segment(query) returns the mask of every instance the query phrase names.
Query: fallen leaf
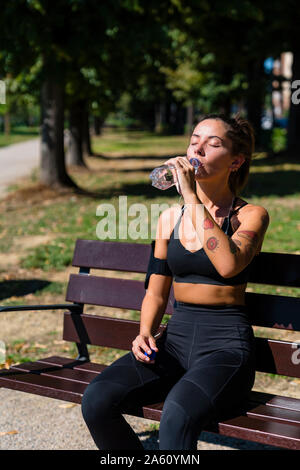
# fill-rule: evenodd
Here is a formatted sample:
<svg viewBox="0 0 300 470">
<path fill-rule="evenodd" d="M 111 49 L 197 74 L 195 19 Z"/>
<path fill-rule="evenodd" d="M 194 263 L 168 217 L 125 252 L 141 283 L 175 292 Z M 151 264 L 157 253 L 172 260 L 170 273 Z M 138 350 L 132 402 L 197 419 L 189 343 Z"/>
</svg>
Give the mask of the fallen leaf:
<svg viewBox="0 0 300 470">
<path fill-rule="evenodd" d="M 69 404 L 64 404 L 57 406 L 60 408 L 71 408 L 77 405 L 74 403 L 67 403 Z"/>
<path fill-rule="evenodd" d="M 13 431 L 1 432 L 0 431 L 0 436 L 9 435 L 16 434 L 19 432 L 16 430 L 11 430 Z"/>
</svg>

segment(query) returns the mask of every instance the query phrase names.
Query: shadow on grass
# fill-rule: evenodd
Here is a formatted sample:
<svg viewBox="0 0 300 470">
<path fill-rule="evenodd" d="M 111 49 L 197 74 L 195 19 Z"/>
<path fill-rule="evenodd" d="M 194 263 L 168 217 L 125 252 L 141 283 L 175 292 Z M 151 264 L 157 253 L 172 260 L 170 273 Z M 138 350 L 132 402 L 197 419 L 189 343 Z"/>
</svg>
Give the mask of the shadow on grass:
<svg viewBox="0 0 300 470">
<path fill-rule="evenodd" d="M 34 293 L 48 286 L 52 282 L 36 279 L 31 280 L 12 280 L 4 281 L 0 282 L 0 301 L 9 298 L 13 296 L 16 297 L 22 297 L 26 295 Z"/>
</svg>

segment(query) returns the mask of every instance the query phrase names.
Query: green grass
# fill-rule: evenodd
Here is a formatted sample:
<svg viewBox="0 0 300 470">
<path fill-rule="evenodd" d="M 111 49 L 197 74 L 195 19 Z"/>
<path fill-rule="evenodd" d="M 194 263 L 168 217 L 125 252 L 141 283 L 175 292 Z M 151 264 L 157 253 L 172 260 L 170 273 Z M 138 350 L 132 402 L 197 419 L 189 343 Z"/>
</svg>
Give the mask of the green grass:
<svg viewBox="0 0 300 470">
<path fill-rule="evenodd" d="M 65 267 L 70 265 L 72 260 L 74 248 L 74 243 L 73 239 L 69 238 L 57 238 L 54 242 L 34 248 L 30 254 L 22 259 L 20 265 L 24 268 L 29 269 L 36 268 L 40 268 L 45 271 L 49 271 L 50 269 L 63 270 Z M 57 286 L 51 288 L 57 291 Z"/>
<path fill-rule="evenodd" d="M 5 147 L 5 146 L 17 143 L 38 137 L 39 133 L 39 128 L 37 127 L 30 127 L 28 128 L 24 126 L 20 126 L 12 129 L 10 134 L 9 135 L 3 134 L 5 133 L 0 133 L 0 147 Z"/>
<path fill-rule="evenodd" d="M 116 132 L 109 129 L 104 131 L 101 137 L 94 136 L 92 148 L 95 153 L 110 155 L 116 152 L 124 155 L 143 155 L 151 158 L 151 155 L 168 153 L 169 151 L 173 156 L 180 150 L 179 155 L 183 154 L 188 142 L 188 136 L 160 136 L 149 132 L 137 131 L 123 131 Z"/>
</svg>

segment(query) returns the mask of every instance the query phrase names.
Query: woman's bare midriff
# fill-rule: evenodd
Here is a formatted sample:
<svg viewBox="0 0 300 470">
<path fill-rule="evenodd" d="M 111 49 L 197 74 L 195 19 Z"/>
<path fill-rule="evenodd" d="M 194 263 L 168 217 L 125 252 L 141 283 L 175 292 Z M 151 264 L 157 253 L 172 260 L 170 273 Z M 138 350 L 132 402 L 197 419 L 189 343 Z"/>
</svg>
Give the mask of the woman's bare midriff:
<svg viewBox="0 0 300 470">
<path fill-rule="evenodd" d="M 173 282 L 174 297 L 177 301 L 200 304 L 213 305 L 245 305 L 245 294 L 246 284 L 231 286 L 223 286 L 208 284 L 201 284 L 183 283 Z"/>
<path fill-rule="evenodd" d="M 173 284 L 174 296 L 177 301 L 199 304 L 214 305 L 245 305 L 245 292 L 247 285 L 246 283 L 232 286 L 224 286 L 209 284 L 178 283 L 174 281 Z M 194 228 L 190 220 L 185 218 L 185 214 L 182 215 L 179 227 L 179 240 L 184 248 L 188 249 L 187 242 L 183 236 L 185 223 L 187 224 L 186 230 L 195 236 L 189 238 L 193 246 L 194 251 L 201 249 L 203 247 L 196 236 Z M 235 215 L 232 219 L 235 225 L 233 232 L 236 230 L 239 224 L 238 215 Z M 218 225 L 221 227 L 225 218 L 221 218 Z M 240 201 L 244 202 L 242 199 Z"/>
</svg>

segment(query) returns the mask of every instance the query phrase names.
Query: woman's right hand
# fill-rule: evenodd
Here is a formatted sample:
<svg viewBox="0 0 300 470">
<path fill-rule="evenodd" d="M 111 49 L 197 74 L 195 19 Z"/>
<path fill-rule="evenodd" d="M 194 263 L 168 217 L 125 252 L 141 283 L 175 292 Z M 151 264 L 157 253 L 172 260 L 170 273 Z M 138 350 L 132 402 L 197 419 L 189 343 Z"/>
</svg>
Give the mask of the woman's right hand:
<svg viewBox="0 0 300 470">
<path fill-rule="evenodd" d="M 147 355 L 146 357 L 145 352 L 147 352 L 149 356 L 152 353 L 151 348 L 157 353 L 158 352 L 158 348 L 156 347 L 156 343 L 155 338 L 151 335 L 145 335 L 139 334 L 132 343 L 132 351 L 136 359 L 141 362 L 146 363 L 153 364 L 155 360 L 156 359 L 150 359 Z"/>
</svg>

